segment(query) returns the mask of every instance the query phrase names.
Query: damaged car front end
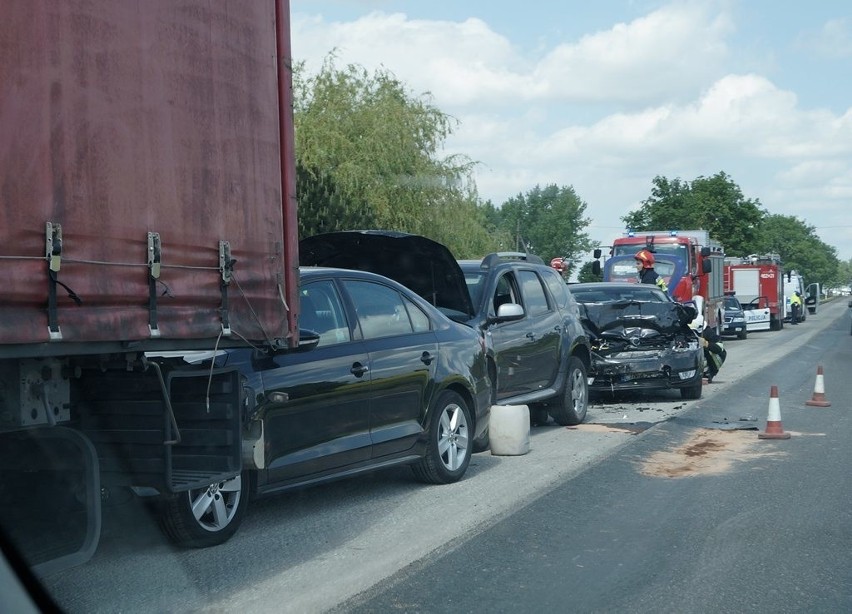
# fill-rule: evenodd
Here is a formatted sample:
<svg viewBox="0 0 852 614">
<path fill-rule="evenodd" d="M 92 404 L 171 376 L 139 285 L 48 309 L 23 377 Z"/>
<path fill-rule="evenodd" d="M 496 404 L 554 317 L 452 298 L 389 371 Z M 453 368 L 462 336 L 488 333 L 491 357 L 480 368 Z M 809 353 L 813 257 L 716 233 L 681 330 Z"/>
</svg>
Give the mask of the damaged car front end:
<svg viewBox="0 0 852 614">
<path fill-rule="evenodd" d="M 679 389 L 684 400 L 701 398 L 704 363 L 703 352 L 698 335 L 689 325 L 696 315 L 695 307 L 667 300 L 636 300 L 627 292 L 605 296 L 599 301 L 589 301 L 583 292 L 571 290 L 580 305 L 582 323 L 588 334 L 592 350 L 592 364 L 589 374 L 591 392 L 615 392 L 631 390 L 648 390 Z M 641 291 L 647 294 L 649 289 L 646 285 Z"/>
</svg>

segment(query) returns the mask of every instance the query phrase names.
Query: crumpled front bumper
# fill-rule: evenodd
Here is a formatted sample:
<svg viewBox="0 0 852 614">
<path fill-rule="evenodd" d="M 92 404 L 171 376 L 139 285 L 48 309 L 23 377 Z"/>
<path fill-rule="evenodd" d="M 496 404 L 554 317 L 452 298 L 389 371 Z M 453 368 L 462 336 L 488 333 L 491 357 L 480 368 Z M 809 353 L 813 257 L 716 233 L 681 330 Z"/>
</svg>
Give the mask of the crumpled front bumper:
<svg viewBox="0 0 852 614">
<path fill-rule="evenodd" d="M 703 375 L 703 351 L 697 348 L 677 351 L 671 350 L 621 352 L 615 355 L 605 356 L 592 352 L 592 365 L 589 375 L 590 389 L 594 391 L 619 391 L 641 389 L 666 389 L 690 387 L 699 383 Z"/>
</svg>

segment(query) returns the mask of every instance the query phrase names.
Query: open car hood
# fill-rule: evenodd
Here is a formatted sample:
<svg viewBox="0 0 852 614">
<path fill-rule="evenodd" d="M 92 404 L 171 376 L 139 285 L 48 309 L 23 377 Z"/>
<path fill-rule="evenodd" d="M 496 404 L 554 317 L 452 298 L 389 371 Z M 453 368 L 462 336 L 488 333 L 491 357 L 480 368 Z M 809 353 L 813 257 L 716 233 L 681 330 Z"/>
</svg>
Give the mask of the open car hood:
<svg viewBox="0 0 852 614">
<path fill-rule="evenodd" d="M 689 324 L 696 315 L 695 308 L 675 302 L 655 302 L 619 301 L 617 302 L 580 304 L 581 317 L 583 325 L 594 337 L 609 336 L 623 336 L 628 329 L 640 329 L 665 334 L 681 333 L 690 331 Z"/>
<path fill-rule="evenodd" d="M 373 230 L 335 232 L 317 235 L 300 240 L 300 266 L 319 266 L 361 270 L 376 273 L 397 281 L 445 312 L 459 312 L 468 318 L 473 317 L 474 311 L 462 271 L 455 258 L 446 246 L 422 236 L 393 231 Z"/>
</svg>

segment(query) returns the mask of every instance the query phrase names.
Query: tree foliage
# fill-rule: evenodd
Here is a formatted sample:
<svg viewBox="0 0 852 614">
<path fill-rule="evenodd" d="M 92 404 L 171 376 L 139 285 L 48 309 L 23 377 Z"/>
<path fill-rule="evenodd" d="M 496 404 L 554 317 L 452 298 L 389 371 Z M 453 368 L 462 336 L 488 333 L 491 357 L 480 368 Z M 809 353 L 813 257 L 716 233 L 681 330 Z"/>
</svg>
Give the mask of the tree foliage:
<svg viewBox="0 0 852 614">
<path fill-rule="evenodd" d="M 760 227 L 759 253 L 778 253 L 786 270 L 796 270 L 802 275 L 807 283 L 818 281 L 823 284 L 833 284 L 839 281 L 838 261 L 835 248 L 826 244 L 816 235 L 815 228 L 793 216 L 775 215 L 766 215 Z"/>
<path fill-rule="evenodd" d="M 471 173 L 474 163 L 463 155 L 440 157 L 438 153 L 455 126 L 455 120 L 432 105 L 427 95 L 415 97 L 389 72 L 381 69 L 371 74 L 361 67 L 351 64 L 339 70 L 335 65 L 334 55 L 329 55 L 318 74 L 308 76 L 302 63 L 294 67 L 294 117 L 296 130 L 297 184 L 301 236 L 336 230 L 363 228 L 382 228 L 421 234 L 442 242 L 455 252 L 474 248 L 488 251 L 493 240 L 482 225 L 475 185 Z"/>
<path fill-rule="evenodd" d="M 621 218 L 629 229 L 640 230 L 703 229 L 722 242 L 727 254 L 737 256 L 753 253 L 758 243 L 760 223 L 766 213 L 758 199 L 746 199 L 738 185 L 722 171 L 711 177 L 701 176 L 689 183 L 680 179 L 670 180 L 661 176 L 654 177 L 651 196 L 643 202 L 638 210 L 629 213 Z"/>
<path fill-rule="evenodd" d="M 538 186 L 505 202 L 499 210 L 499 227 L 505 235 L 515 238 L 513 248 L 533 253 L 542 257 L 546 262 L 555 257 L 564 257 L 569 265 L 569 273 L 577 267 L 576 262 L 581 255 L 591 249 L 591 240 L 584 230 L 591 221 L 584 217 L 587 205 L 579 197 L 571 186 L 558 187 L 555 183 L 542 188 Z"/>
<path fill-rule="evenodd" d="M 578 273 L 577 281 L 581 283 L 592 282 L 599 282 L 603 281 L 603 276 L 602 272 L 597 274 L 593 272 L 594 261 L 588 261 L 582 265 Z"/>
</svg>

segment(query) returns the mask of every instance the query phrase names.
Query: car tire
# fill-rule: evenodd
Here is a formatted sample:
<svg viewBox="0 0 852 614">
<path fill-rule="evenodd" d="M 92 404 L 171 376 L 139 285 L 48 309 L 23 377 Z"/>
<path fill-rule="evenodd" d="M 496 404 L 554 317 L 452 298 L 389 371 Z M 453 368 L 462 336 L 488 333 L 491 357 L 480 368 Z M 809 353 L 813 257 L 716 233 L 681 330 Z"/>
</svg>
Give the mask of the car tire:
<svg viewBox="0 0 852 614">
<path fill-rule="evenodd" d="M 431 408 L 427 435 L 428 439 L 425 454 L 412 468 L 415 477 L 422 482 L 436 484 L 444 484 L 456 482 L 462 478 L 469 465 L 473 443 L 470 438 L 472 421 L 470 411 L 462 396 L 452 391 L 444 391 L 439 396 L 436 403 Z"/>
<path fill-rule="evenodd" d="M 556 423 L 562 426 L 572 426 L 582 423 L 586 416 L 588 407 L 589 395 L 587 375 L 584 363 L 577 356 L 571 356 L 568 362 L 566 382 L 559 400 L 549 406 L 549 412 Z"/>
<path fill-rule="evenodd" d="M 746 331 L 745 329 L 737 333 L 737 338 L 743 340 L 747 339 L 747 329 Z"/>
<path fill-rule="evenodd" d="M 162 529 L 172 542 L 182 547 L 201 548 L 217 545 L 225 542 L 235 534 L 247 512 L 253 474 L 247 470 L 232 479 L 214 483 L 204 488 L 194 489 L 176 494 L 163 499 L 159 518 Z"/>
<path fill-rule="evenodd" d="M 689 387 L 684 387 L 680 389 L 681 397 L 684 400 L 696 400 L 701 398 L 702 394 L 702 379 L 696 384 Z"/>
</svg>

